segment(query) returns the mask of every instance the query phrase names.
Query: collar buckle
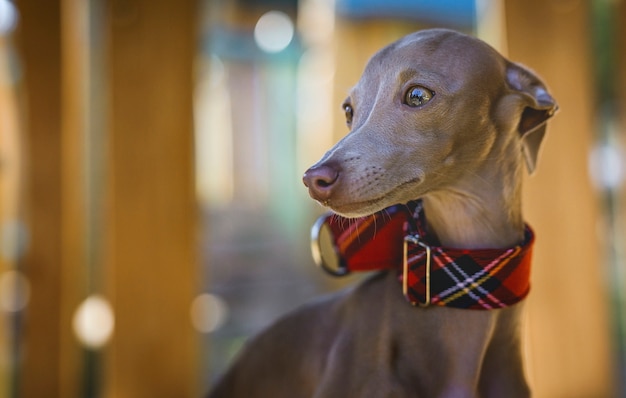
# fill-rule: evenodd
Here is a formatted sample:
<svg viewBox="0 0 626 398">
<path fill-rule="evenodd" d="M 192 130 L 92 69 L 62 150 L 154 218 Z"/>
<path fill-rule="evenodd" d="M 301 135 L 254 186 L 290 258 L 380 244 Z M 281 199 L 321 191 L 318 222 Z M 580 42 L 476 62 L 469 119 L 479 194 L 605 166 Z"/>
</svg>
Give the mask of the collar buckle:
<svg viewBox="0 0 626 398">
<path fill-rule="evenodd" d="M 402 286 L 403 294 L 408 301 L 413 305 L 418 305 L 421 307 L 428 307 L 431 303 L 430 281 L 431 265 L 431 247 L 421 241 L 418 234 L 409 234 L 404 237 L 403 246 L 403 271 Z M 426 288 L 425 293 L 425 300 L 422 302 L 418 300 L 414 301 L 408 296 L 408 270 L 409 266 L 408 255 L 408 244 L 418 245 L 425 249 L 426 252 L 425 279 Z"/>
</svg>

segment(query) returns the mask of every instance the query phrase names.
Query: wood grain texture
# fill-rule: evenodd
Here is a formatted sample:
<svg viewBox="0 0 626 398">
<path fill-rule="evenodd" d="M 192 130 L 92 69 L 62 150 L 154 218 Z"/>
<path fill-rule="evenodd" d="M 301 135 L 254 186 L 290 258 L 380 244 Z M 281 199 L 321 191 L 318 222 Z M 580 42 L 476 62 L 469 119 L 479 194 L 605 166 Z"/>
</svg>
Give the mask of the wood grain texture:
<svg viewBox="0 0 626 398">
<path fill-rule="evenodd" d="M 192 96 L 193 89 L 192 68 L 196 50 L 195 41 L 196 3 L 191 0 L 175 2 L 164 0 L 135 0 L 131 1 L 111 1 L 107 9 L 107 45 L 109 102 L 107 176 L 108 208 L 107 223 L 106 276 L 116 315 L 115 335 L 106 355 L 107 396 L 117 398 L 134 397 L 190 397 L 195 395 L 196 336 L 189 319 L 189 307 L 196 291 L 198 267 L 196 260 L 196 210 L 193 162 Z"/>
<path fill-rule="evenodd" d="M 61 383 L 59 374 L 61 329 L 59 320 L 61 315 L 62 241 L 60 231 L 62 227 L 61 176 L 61 32 L 61 4 L 59 0 L 40 3 L 35 1 L 20 1 L 17 5 L 21 13 L 17 40 L 18 50 L 22 61 L 24 77 L 23 87 L 25 119 L 24 130 L 26 156 L 24 204 L 29 238 L 29 245 L 23 261 L 23 269 L 31 284 L 31 297 L 24 320 L 22 340 L 25 348 L 19 383 L 20 394 L 25 397 L 60 396 Z"/>
</svg>

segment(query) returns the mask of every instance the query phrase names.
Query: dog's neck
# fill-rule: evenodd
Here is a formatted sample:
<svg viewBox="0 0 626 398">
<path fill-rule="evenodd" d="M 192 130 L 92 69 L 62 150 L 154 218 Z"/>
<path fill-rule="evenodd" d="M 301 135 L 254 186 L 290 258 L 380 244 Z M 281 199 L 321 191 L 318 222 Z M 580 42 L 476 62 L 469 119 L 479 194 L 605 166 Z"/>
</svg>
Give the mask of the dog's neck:
<svg viewBox="0 0 626 398">
<path fill-rule="evenodd" d="M 444 191 L 431 192 L 423 197 L 424 208 L 430 232 L 434 233 L 443 246 L 472 249 L 481 248 L 499 248 L 510 247 L 520 243 L 524 236 L 524 224 L 521 205 L 521 192 L 523 165 L 519 157 L 513 156 L 507 163 L 487 164 L 475 171 L 479 178 L 474 178 L 471 185 L 458 184 Z"/>
</svg>

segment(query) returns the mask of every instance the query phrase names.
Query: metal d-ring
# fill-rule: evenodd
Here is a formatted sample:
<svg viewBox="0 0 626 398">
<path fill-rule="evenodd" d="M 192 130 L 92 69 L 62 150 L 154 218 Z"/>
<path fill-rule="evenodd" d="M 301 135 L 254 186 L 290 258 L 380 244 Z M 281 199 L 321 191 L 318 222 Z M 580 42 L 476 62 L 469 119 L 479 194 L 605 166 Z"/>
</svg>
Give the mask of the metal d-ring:
<svg viewBox="0 0 626 398">
<path fill-rule="evenodd" d="M 333 215 L 333 213 L 326 213 L 318 218 L 311 228 L 311 250 L 313 259 L 316 265 L 329 274 L 336 277 L 344 276 L 351 273 L 347 266 L 334 244 L 333 249 L 338 261 L 338 267 L 335 269 L 329 266 L 324 259 L 322 252 L 321 242 L 320 241 L 321 231 L 326 222 L 327 219 Z"/>
</svg>

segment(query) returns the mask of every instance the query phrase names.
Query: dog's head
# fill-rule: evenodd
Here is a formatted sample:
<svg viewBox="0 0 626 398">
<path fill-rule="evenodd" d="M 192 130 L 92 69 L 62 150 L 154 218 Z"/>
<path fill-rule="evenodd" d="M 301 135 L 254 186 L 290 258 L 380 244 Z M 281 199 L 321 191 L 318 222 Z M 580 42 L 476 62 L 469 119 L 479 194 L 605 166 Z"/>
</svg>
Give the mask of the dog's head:
<svg viewBox="0 0 626 398">
<path fill-rule="evenodd" d="M 453 188 L 468 173 L 476 174 L 484 167 L 511 167 L 497 164 L 505 157 L 514 157 L 513 164 L 521 164 L 524 158 L 530 172 L 534 169 L 539 147 L 544 134 L 545 124 L 558 107 L 541 80 L 528 70 L 507 60 L 482 41 L 450 30 L 435 29 L 418 32 L 398 40 L 374 55 L 367 65 L 361 78 L 342 105 L 350 132 L 305 173 L 303 180 L 313 198 L 340 214 L 347 216 L 361 216 L 373 213 L 391 205 L 416 199 L 430 192 Z"/>
</svg>

